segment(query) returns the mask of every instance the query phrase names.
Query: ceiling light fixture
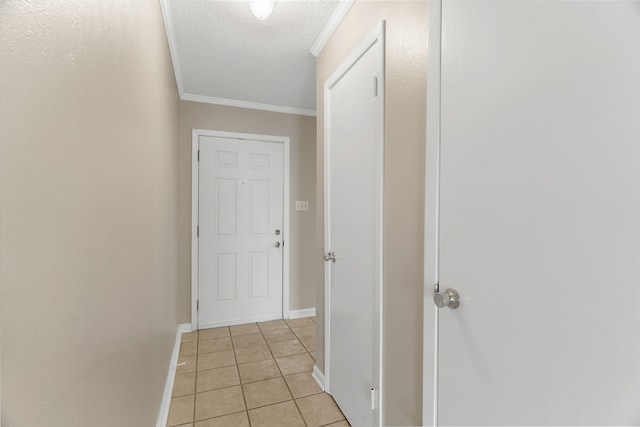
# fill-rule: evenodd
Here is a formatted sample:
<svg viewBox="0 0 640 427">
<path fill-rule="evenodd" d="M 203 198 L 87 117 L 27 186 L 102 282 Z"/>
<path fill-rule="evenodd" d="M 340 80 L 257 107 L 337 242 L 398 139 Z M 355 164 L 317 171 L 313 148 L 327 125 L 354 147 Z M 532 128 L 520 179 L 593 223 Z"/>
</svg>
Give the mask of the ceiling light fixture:
<svg viewBox="0 0 640 427">
<path fill-rule="evenodd" d="M 274 0 L 254 0 L 250 2 L 250 7 L 252 12 L 258 19 L 263 20 L 267 18 L 272 12 L 274 5 Z"/>
</svg>

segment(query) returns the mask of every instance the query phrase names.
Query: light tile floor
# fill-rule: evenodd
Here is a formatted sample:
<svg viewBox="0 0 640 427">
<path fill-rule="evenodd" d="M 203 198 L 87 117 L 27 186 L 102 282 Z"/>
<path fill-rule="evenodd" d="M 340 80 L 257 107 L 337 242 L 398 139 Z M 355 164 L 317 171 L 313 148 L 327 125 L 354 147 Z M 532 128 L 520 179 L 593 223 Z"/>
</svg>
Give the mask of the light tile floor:
<svg viewBox="0 0 640 427">
<path fill-rule="evenodd" d="M 330 395 L 323 392 L 311 376 L 315 358 L 315 318 L 310 317 L 285 321 L 279 320 L 203 330 L 183 334 L 167 426 L 192 427 L 310 427 L 328 426 L 335 427 L 350 426 Z"/>
</svg>

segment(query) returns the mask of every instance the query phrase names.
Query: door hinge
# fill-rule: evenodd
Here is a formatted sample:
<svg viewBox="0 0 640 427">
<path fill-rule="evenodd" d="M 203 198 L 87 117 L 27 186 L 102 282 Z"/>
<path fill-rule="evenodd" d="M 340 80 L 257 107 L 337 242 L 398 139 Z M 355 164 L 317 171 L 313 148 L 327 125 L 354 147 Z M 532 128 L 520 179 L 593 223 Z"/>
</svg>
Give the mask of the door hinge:
<svg viewBox="0 0 640 427">
<path fill-rule="evenodd" d="M 374 410 L 376 409 L 377 405 L 377 389 L 376 391 L 373 387 L 371 390 L 371 409 Z"/>
<path fill-rule="evenodd" d="M 374 87 L 373 96 L 376 97 L 378 96 L 378 77 L 376 76 L 373 77 Z"/>
<path fill-rule="evenodd" d="M 197 227 L 197 237 L 199 237 L 199 224 Z"/>
<path fill-rule="evenodd" d="M 199 311 L 199 299 L 197 302 L 197 311 Z"/>
<path fill-rule="evenodd" d="M 198 150 L 197 153 L 197 161 L 201 160 L 200 159 L 200 150 Z"/>
</svg>

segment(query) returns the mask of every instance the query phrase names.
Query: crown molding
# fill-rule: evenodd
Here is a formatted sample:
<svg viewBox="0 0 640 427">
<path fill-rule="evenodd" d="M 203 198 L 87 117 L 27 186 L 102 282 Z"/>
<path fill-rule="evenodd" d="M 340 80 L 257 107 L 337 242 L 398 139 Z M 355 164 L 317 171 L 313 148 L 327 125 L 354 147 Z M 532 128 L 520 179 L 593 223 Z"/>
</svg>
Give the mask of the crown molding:
<svg viewBox="0 0 640 427">
<path fill-rule="evenodd" d="M 187 93 L 183 93 L 180 98 L 183 100 L 204 103 L 221 105 L 244 108 L 275 112 L 316 117 L 316 110 L 311 110 L 298 108 L 257 103 L 253 102 L 221 98 L 199 95 Z"/>
<path fill-rule="evenodd" d="M 318 37 L 310 48 L 310 52 L 314 57 L 318 57 L 324 46 L 328 40 L 340 24 L 356 0 L 341 0 Z"/>
<path fill-rule="evenodd" d="M 161 11 L 165 25 L 166 34 L 175 77 L 179 96 L 182 97 L 184 93 L 182 77 L 177 44 L 175 36 L 175 32 L 170 9 L 169 0 L 160 0 Z"/>
</svg>

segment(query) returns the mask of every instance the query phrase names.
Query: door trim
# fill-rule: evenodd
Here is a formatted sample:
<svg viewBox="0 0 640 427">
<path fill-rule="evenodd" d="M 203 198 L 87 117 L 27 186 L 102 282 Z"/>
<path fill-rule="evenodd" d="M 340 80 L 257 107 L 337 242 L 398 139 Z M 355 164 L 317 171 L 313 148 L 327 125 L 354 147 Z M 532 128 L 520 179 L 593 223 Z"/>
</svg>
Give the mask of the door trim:
<svg viewBox="0 0 640 427">
<path fill-rule="evenodd" d="M 438 402 L 438 311 L 432 299 L 435 285 L 439 282 L 439 234 L 440 214 L 439 210 L 440 192 L 440 156 L 441 72 L 442 0 L 433 0 L 429 2 L 427 63 L 427 91 L 425 199 L 424 250 L 424 264 L 423 337 L 423 426 L 437 426 L 438 420 L 437 406 Z"/>
<path fill-rule="evenodd" d="M 379 189 L 379 202 L 378 210 L 380 221 L 379 247 L 377 248 L 379 269 L 378 273 L 379 281 L 375 291 L 377 323 L 374 327 L 374 341 L 378 350 L 377 359 L 373 365 L 377 365 L 375 382 L 377 386 L 377 425 L 382 425 L 383 413 L 383 376 L 382 372 L 383 362 L 383 243 L 384 169 L 384 159 L 385 125 L 384 117 L 385 95 L 385 21 L 381 21 L 362 41 L 339 66 L 324 83 L 324 145 L 323 150 L 324 160 L 323 164 L 324 206 L 324 238 L 323 247 L 327 250 L 329 238 L 329 214 L 330 209 L 328 176 L 329 172 L 329 122 L 330 112 L 329 95 L 330 91 L 349 70 L 358 59 L 376 43 L 380 60 L 377 65 L 378 83 L 378 95 L 380 102 L 376 120 L 380 126 L 380 146 L 381 152 L 377 185 Z M 330 394 L 330 356 L 331 320 L 330 263 L 324 262 L 324 300 L 325 304 L 324 329 L 325 360 L 324 365 L 324 390 Z"/>
<path fill-rule="evenodd" d="M 192 211 L 191 230 L 191 328 L 195 331 L 198 327 L 198 318 L 197 305 L 199 290 L 198 272 L 199 254 L 197 227 L 199 223 L 199 163 L 198 159 L 199 141 L 199 136 L 207 136 L 231 139 L 241 143 L 246 140 L 269 143 L 282 143 L 284 148 L 283 169 L 283 236 L 284 242 L 283 249 L 282 318 L 288 318 L 289 312 L 290 283 L 289 279 L 290 257 L 290 216 L 289 212 L 290 198 L 290 137 L 241 133 L 198 129 L 192 129 L 192 188 L 191 207 Z M 262 321 L 271 319 L 246 319 L 242 322 Z"/>
</svg>

